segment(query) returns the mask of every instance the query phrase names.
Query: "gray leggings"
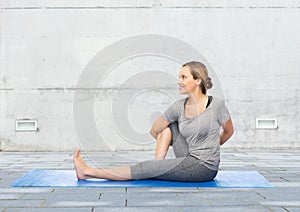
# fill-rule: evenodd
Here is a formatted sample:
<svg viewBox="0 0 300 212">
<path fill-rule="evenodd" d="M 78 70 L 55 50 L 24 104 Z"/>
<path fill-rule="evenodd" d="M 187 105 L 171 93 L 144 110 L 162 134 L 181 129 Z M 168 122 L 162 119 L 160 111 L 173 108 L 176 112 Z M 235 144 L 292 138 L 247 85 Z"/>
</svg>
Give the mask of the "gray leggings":
<svg viewBox="0 0 300 212">
<path fill-rule="evenodd" d="M 174 153 L 176 158 L 160 160 L 149 160 L 141 162 L 131 166 L 131 173 L 133 179 L 150 179 L 148 178 L 156 179 L 174 181 L 190 181 L 199 182 L 210 181 L 214 179 L 218 172 L 210 169 L 205 166 L 197 159 L 189 155 L 188 144 L 179 132 L 177 122 L 168 125 L 172 132 L 172 144 Z"/>
</svg>

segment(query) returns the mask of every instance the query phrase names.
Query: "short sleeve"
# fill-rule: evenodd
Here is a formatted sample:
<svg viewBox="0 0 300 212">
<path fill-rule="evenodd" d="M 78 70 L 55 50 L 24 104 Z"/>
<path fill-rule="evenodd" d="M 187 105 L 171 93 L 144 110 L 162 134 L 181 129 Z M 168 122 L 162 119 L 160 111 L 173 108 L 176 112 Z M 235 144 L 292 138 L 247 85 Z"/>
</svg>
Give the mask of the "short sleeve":
<svg viewBox="0 0 300 212">
<path fill-rule="evenodd" d="M 230 118 L 230 114 L 228 109 L 226 105 L 224 100 L 222 100 L 219 106 L 218 111 L 218 121 L 220 125 L 222 125 L 227 122 Z"/>
<path fill-rule="evenodd" d="M 177 121 L 178 121 L 180 112 L 181 105 L 181 101 L 177 101 L 175 102 L 168 108 L 167 109 L 162 115 L 166 121 L 171 123 Z"/>
</svg>

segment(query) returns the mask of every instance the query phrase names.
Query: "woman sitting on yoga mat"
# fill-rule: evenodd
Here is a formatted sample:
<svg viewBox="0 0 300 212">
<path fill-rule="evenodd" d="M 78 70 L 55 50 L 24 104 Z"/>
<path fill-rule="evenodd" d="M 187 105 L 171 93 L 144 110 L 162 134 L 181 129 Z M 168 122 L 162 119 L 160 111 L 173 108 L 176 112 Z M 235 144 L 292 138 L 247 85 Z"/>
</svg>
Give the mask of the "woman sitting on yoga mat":
<svg viewBox="0 0 300 212">
<path fill-rule="evenodd" d="M 94 168 L 87 165 L 83 160 L 80 154 L 80 150 L 76 150 L 74 157 L 74 163 L 78 179 L 83 179 L 96 178 L 114 180 L 149 179 L 149 178 L 176 181 L 209 181 L 214 179 L 217 174 L 220 161 L 220 145 L 224 144 L 233 134 L 234 130 L 230 115 L 224 101 L 218 98 L 206 95 L 207 89 L 212 88 L 212 83 L 208 75 L 206 66 L 202 63 L 193 61 L 183 65 L 179 75 L 179 90 L 180 94 L 188 94 L 187 98 L 179 100 L 172 104 L 154 123 L 150 132 L 153 137 L 157 140 L 155 159 L 141 162 L 131 166 L 121 166 L 113 168 L 105 169 Z M 164 159 L 171 144 L 176 158 L 168 159 Z M 223 129 L 221 134 L 221 128 Z"/>
</svg>

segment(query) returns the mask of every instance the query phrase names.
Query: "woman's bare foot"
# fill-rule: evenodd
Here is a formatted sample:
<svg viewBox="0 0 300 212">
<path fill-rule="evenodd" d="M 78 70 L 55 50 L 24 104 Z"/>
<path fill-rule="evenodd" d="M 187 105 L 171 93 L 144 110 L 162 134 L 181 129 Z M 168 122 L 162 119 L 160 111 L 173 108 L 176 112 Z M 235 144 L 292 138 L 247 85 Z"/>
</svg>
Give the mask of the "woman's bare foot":
<svg viewBox="0 0 300 212">
<path fill-rule="evenodd" d="M 87 165 L 86 164 L 83 160 L 80 153 L 82 151 L 79 149 L 77 149 L 74 155 L 73 161 L 76 171 L 77 178 L 80 180 L 82 180 L 90 178 L 87 173 L 88 173 L 91 168 Z"/>
</svg>

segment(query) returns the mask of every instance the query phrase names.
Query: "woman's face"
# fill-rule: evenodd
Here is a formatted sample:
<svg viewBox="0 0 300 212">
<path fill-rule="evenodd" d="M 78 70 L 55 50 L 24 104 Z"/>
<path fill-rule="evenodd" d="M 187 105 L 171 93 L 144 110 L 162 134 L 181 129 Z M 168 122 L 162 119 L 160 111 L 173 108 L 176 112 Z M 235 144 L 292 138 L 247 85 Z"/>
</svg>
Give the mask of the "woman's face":
<svg viewBox="0 0 300 212">
<path fill-rule="evenodd" d="M 179 89 L 179 93 L 182 94 L 187 94 L 192 92 L 196 89 L 199 89 L 200 81 L 199 79 L 195 80 L 190 72 L 189 67 L 185 66 L 184 68 L 183 66 L 179 73 L 179 83 L 178 81 Z"/>
</svg>

